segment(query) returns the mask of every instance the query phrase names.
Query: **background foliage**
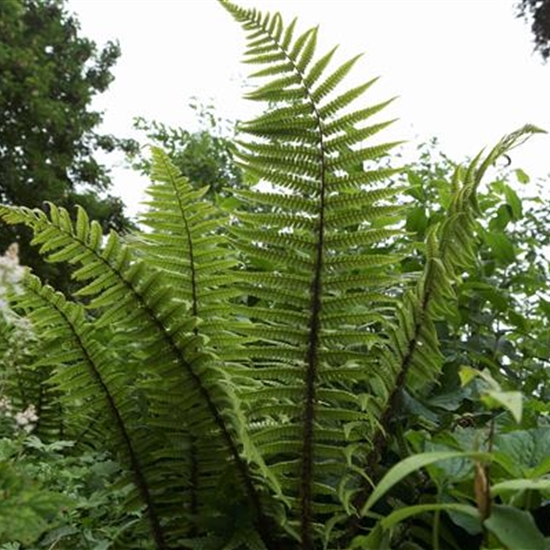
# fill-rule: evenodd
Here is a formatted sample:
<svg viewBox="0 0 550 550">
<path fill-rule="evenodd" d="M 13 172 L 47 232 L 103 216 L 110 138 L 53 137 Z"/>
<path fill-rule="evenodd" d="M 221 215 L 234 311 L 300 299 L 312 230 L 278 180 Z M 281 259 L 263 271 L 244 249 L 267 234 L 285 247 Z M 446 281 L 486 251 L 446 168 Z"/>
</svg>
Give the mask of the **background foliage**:
<svg viewBox="0 0 550 550">
<path fill-rule="evenodd" d="M 163 148 L 183 176 L 187 177 L 192 184 L 198 187 L 209 186 L 208 196 L 214 200 L 228 195 L 230 189 L 237 189 L 243 186 L 243 174 L 230 152 L 235 134 L 235 124 L 217 117 L 214 107 L 193 102 L 188 106 L 196 112 L 199 129 L 193 132 L 182 128 L 173 128 L 159 122 L 136 118 L 134 122 L 135 129 L 144 132 L 148 146 L 153 145 Z M 131 157 L 133 168 L 148 176 L 151 170 L 151 162 L 147 149 L 142 149 Z"/>
<path fill-rule="evenodd" d="M 113 78 L 112 69 L 121 52 L 118 45 L 110 41 L 100 50 L 94 42 L 81 36 L 77 20 L 67 12 L 65 4 L 56 0 L 8 0 L 0 2 L 0 112 L 0 198 L 3 203 L 41 207 L 44 201 L 50 200 L 71 209 L 77 204 L 85 206 L 107 231 L 111 228 L 122 230 L 129 226 L 121 200 L 105 193 L 111 184 L 108 169 L 97 160 L 97 151 L 134 150 L 134 142 L 99 133 L 96 129 L 102 120 L 102 114 L 92 109 L 91 104 L 95 96 L 107 90 Z M 24 261 L 43 277 L 63 288 L 68 283 L 64 274 L 44 263 L 28 244 L 30 236 L 26 231 L 3 225 L 0 229 L 0 245 L 4 250 L 14 241 L 20 242 Z"/>
<path fill-rule="evenodd" d="M 531 31 L 533 35 L 535 46 L 535 50 L 541 55 L 542 59 L 546 61 L 550 55 L 550 2 L 547 0 L 521 0 L 518 5 L 519 15 L 527 20 L 531 25 Z"/>
</svg>

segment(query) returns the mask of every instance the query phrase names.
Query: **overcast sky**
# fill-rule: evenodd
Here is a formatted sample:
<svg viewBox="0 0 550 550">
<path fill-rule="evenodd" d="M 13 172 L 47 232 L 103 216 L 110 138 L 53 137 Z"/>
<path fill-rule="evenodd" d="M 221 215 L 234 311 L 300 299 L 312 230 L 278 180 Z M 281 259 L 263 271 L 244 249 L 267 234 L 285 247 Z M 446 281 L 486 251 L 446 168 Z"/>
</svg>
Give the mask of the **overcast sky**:
<svg viewBox="0 0 550 550">
<path fill-rule="evenodd" d="M 381 75 L 375 91 L 364 98 L 369 103 L 399 95 L 389 115 L 401 119 L 388 138 L 408 139 L 411 152 L 421 142 L 437 135 L 445 153 L 458 160 L 476 153 L 484 146 L 491 146 L 503 135 L 528 122 L 550 130 L 550 62 L 546 67 L 532 51 L 531 34 L 523 20 L 515 18 L 514 0 L 241 0 L 240 5 L 260 8 L 264 11 L 280 11 L 287 25 L 295 15 L 303 29 L 320 24 L 320 54 L 340 43 L 340 61 L 361 52 L 366 54 L 353 73 L 360 82 Z M 101 45 L 110 39 L 119 40 L 123 52 L 115 70 L 115 80 L 110 89 L 98 99 L 97 106 L 105 112 L 104 130 L 122 136 L 130 135 L 133 116 L 142 116 L 177 126 L 192 127 L 195 123 L 193 112 L 187 106 L 192 96 L 213 103 L 221 116 L 234 119 L 248 118 L 251 107 L 241 98 L 248 67 L 240 64 L 244 43 L 242 29 L 215 0 L 69 0 L 69 8 L 77 14 L 84 34 Z M 513 165 L 524 169 L 534 177 L 544 177 L 550 173 L 550 136 L 535 138 L 512 155 Z M 115 192 L 124 198 L 132 213 L 137 209 L 144 183 L 132 173 L 118 169 L 114 173 L 116 183 Z"/>
</svg>

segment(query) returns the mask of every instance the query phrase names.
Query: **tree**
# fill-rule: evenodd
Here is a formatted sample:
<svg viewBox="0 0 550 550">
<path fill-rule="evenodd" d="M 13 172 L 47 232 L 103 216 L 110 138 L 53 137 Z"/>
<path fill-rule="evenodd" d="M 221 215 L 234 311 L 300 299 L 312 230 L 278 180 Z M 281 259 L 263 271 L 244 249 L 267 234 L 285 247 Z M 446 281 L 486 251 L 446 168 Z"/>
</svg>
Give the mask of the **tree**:
<svg viewBox="0 0 550 550">
<path fill-rule="evenodd" d="M 133 126 L 138 130 L 145 132 L 148 144 L 163 148 L 169 155 L 171 159 L 182 175 L 188 178 L 192 184 L 198 187 L 209 186 L 208 196 L 214 201 L 227 196 L 229 189 L 237 189 L 243 187 L 243 173 L 233 158 L 231 151 L 235 134 L 235 124 L 217 117 L 213 107 L 194 102 L 189 106 L 198 113 L 199 130 L 191 131 L 181 128 L 172 128 L 160 122 L 136 118 Z M 151 164 L 149 155 L 142 149 L 131 156 L 132 166 L 146 176 L 150 176 Z"/>
<path fill-rule="evenodd" d="M 102 119 L 101 113 L 90 109 L 93 98 L 107 89 L 113 78 L 111 70 L 120 54 L 118 44 L 110 42 L 101 50 L 92 41 L 79 35 L 78 21 L 67 12 L 64 0 L 5 0 L 0 3 L 0 120 L 0 199 L 2 203 L 41 207 L 44 201 L 51 200 L 73 211 L 75 204 L 82 204 L 101 224 L 105 231 L 111 228 L 122 230 L 129 226 L 121 199 L 105 194 L 111 183 L 108 171 L 94 156 L 97 150 L 133 149 L 133 142 L 98 133 L 96 129 Z M 49 280 L 57 276 L 28 245 L 28 234 L 3 225 L 0 231 L 0 249 L 5 250 L 12 241 L 20 241 L 23 261 Z"/>
<path fill-rule="evenodd" d="M 542 57 L 546 61 L 550 56 L 550 0 L 520 0 L 518 7 L 519 16 L 523 17 L 531 23 L 531 29 L 534 39 L 535 45 L 535 49 Z"/>
</svg>

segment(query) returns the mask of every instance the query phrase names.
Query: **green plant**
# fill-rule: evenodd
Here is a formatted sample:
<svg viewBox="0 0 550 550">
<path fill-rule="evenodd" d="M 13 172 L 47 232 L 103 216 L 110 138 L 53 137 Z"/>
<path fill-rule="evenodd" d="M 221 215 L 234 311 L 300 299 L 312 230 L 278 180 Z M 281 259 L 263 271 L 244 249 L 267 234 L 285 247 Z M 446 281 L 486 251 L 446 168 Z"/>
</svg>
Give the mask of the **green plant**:
<svg viewBox="0 0 550 550">
<path fill-rule="evenodd" d="M 223 196 L 228 189 L 236 189 L 242 187 L 243 174 L 234 161 L 230 151 L 235 131 L 235 123 L 221 119 L 216 113 L 213 107 L 195 102 L 189 103 L 189 108 L 195 111 L 199 129 L 193 132 L 182 128 L 171 127 L 159 122 L 146 120 L 140 117 L 134 119 L 134 129 L 144 132 L 148 144 L 152 144 L 165 150 L 182 175 L 188 178 L 192 185 L 199 187 L 209 186 L 207 196 L 217 199 Z M 143 149 L 139 153 L 130 156 L 131 166 L 146 176 L 150 176 L 151 162 L 147 150 Z"/>
<path fill-rule="evenodd" d="M 140 221 L 149 228 L 123 237 L 113 232 L 104 240 L 99 226 L 79 207 L 75 222 L 65 210 L 50 204 L 47 212 L 12 206 L 0 206 L 0 214 L 7 223 L 28 225 L 44 258 L 73 265 L 74 294 L 68 298 L 28 274 L 24 293 L 12 297 L 15 310 L 29 319 L 38 337 L 32 369 L 47 373 L 42 405 L 56 417 L 75 457 L 91 448 L 105 453 L 122 466 L 115 485 L 126 488 L 113 517 L 129 517 L 111 547 L 228 549 L 415 548 L 425 539 L 421 513 L 436 512 L 431 536 L 437 545 L 456 549 L 466 513 L 495 538 L 485 537 L 485 544 L 509 544 L 500 526 L 509 509 L 487 514 L 487 493 L 464 489 L 463 482 L 486 479 L 493 450 L 450 436 L 439 441 L 437 431 L 412 426 L 400 431 L 400 416 L 411 401 L 420 403 L 440 379 L 445 359 L 438 335 L 438 324 L 456 318 L 456 288 L 477 257 L 478 186 L 486 170 L 502 155 L 539 129 L 527 126 L 503 139 L 484 158 L 479 154 L 467 168 L 457 167 L 449 184 L 448 201 L 420 244 L 405 232 L 410 187 L 390 182 L 400 169 L 380 166 L 396 143 L 367 143 L 390 123 L 371 121 L 389 102 L 365 108 L 352 106 L 375 81 L 337 92 L 358 57 L 330 68 L 335 49 L 316 60 L 317 29 L 295 36 L 295 22 L 285 28 L 279 14 L 266 15 L 223 1 L 223 5 L 248 33 L 247 61 L 260 68 L 254 75 L 268 80 L 248 97 L 270 103 L 270 111 L 241 127 L 252 138 L 236 142 L 236 153 L 245 171 L 271 185 L 269 190 L 239 190 L 235 195 L 244 208 L 229 216 L 204 197 L 208 189 L 194 189 L 162 151 L 154 147 L 148 208 Z M 511 427 L 510 411 L 518 417 L 517 399 L 511 406 L 499 382 L 487 389 L 493 401 L 488 403 L 481 379 L 474 379 L 476 406 L 504 406 L 502 425 Z M 450 471 L 444 477 L 428 467 L 443 460 L 472 464 L 462 477 Z M 406 488 L 405 474 L 414 474 L 421 489 L 402 495 L 389 489 Z M 419 258 L 416 271 L 404 268 L 412 255 Z M 448 510 L 452 521 L 441 527 L 440 512 Z M 545 542 L 536 527 L 528 533 Z M 501 479 L 521 478 L 509 470 Z"/>
<path fill-rule="evenodd" d="M 117 43 L 109 42 L 102 49 L 82 35 L 79 23 L 64 0 L 5 0 L 0 3 L 0 108 L 0 202 L 39 208 L 48 200 L 72 210 L 75 204 L 80 204 L 103 225 L 105 233 L 111 228 L 121 231 L 132 225 L 124 213 L 124 205 L 120 199 L 107 193 L 112 183 L 109 171 L 95 155 L 98 150 L 108 153 L 116 150 L 128 152 L 136 148 L 135 142 L 99 132 L 98 128 L 102 121 L 102 112 L 94 110 L 93 101 L 96 96 L 107 90 L 113 79 L 112 70 L 120 54 Z M 20 243 L 23 261 L 45 280 L 63 290 L 70 279 L 67 272 L 57 271 L 58 266 L 45 263 L 29 244 L 31 235 L 25 228 L 4 225 L 0 226 L 0 251 L 16 241 Z"/>
</svg>

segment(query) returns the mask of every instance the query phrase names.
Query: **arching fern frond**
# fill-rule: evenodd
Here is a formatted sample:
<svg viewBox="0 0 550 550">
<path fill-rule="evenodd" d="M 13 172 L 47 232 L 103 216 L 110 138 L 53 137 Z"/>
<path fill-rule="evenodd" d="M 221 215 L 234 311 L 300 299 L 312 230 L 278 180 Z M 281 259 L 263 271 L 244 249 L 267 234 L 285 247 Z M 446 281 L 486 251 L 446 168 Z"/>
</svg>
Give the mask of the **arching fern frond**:
<svg viewBox="0 0 550 550">
<path fill-rule="evenodd" d="M 146 203 L 148 209 L 141 217 L 141 222 L 152 230 L 135 234 L 132 240 L 132 248 L 149 264 L 160 268 L 163 273 L 163 283 L 171 287 L 171 301 L 185 303 L 187 323 L 192 320 L 192 328 L 187 329 L 201 345 L 223 359 L 226 349 L 239 350 L 235 334 L 230 330 L 229 313 L 231 306 L 229 300 L 240 295 L 240 290 L 232 285 L 233 279 L 230 271 L 237 263 L 223 233 L 228 220 L 209 201 L 201 200 L 208 188 L 194 189 L 186 178 L 182 176 L 164 152 L 158 148 L 152 148 L 153 161 L 151 175 L 152 183 L 146 191 L 150 198 Z M 246 461 L 252 462 L 268 477 L 260 457 L 249 440 L 236 396 L 232 392 L 231 385 L 220 369 L 218 360 L 212 363 L 212 373 L 205 371 L 204 377 L 218 379 L 227 394 L 220 403 L 230 400 L 228 409 L 229 425 L 221 430 L 225 442 L 211 438 L 211 432 L 204 441 L 204 433 L 191 433 L 190 459 L 194 466 L 194 487 L 187 488 L 193 495 L 192 514 L 198 516 L 202 505 L 199 488 L 203 482 L 210 487 L 217 473 L 205 466 L 212 465 L 214 456 L 219 455 L 219 462 L 224 463 L 223 452 L 215 446 L 229 446 L 236 462 L 259 521 L 264 521 L 262 508 Z M 164 430 L 179 431 L 187 414 L 183 407 L 181 416 L 173 415 L 173 403 L 161 392 L 154 412 L 161 417 Z M 181 401 L 177 388 L 172 397 L 174 403 Z M 177 320 L 182 321 L 181 308 L 172 315 Z M 216 423 L 221 424 L 225 421 L 220 416 Z M 188 407 L 196 407 L 191 401 Z"/>
<path fill-rule="evenodd" d="M 135 351 L 129 364 L 138 371 L 137 382 L 149 401 L 150 414 L 156 424 L 163 427 L 166 437 L 165 455 L 160 449 L 156 454 L 158 459 L 172 460 L 176 449 L 186 440 L 189 434 L 208 449 L 211 458 L 202 462 L 210 469 L 200 474 L 211 482 L 204 485 L 204 490 L 211 495 L 210 502 L 214 501 L 212 480 L 222 475 L 228 462 L 235 466 L 245 495 L 250 501 L 261 532 L 267 530 L 261 504 L 249 466 L 241 454 L 246 449 L 252 454 L 252 446 L 247 446 L 243 420 L 239 416 L 236 398 L 218 361 L 205 345 L 205 337 L 196 330 L 198 319 L 189 313 L 189 304 L 171 289 L 170 270 L 160 271 L 132 252 L 115 233 L 111 233 L 103 245 L 97 223 L 89 223 L 84 211 L 79 208 L 76 223 L 72 223 L 67 212 L 51 205 L 49 217 L 41 211 L 10 207 L 1 207 L 2 218 L 11 223 L 25 223 L 35 231 L 35 241 L 50 260 L 81 264 L 74 273 L 75 280 L 86 284 L 76 294 L 90 299 L 87 308 L 93 312 L 95 330 L 110 328 L 114 333 L 109 345 Z M 197 256 L 210 249 L 197 246 Z"/>
<path fill-rule="evenodd" d="M 26 292 L 15 301 L 18 307 L 28 312 L 28 317 L 36 330 L 40 332 L 43 354 L 36 366 L 53 370 L 49 383 L 54 385 L 63 397 L 61 401 L 67 403 L 67 411 L 77 415 L 79 410 L 86 410 L 85 421 L 104 425 L 100 431 L 105 446 L 121 456 L 122 462 L 131 473 L 149 522 L 151 536 L 158 549 L 168 548 L 155 500 L 159 495 L 158 489 L 156 496 L 147 469 L 152 467 L 157 477 L 159 469 L 150 456 L 150 449 L 156 447 L 154 434 L 144 434 L 141 425 L 141 413 L 135 391 L 135 385 L 129 383 L 135 375 L 114 359 L 112 354 L 94 338 L 94 328 L 87 322 L 84 308 L 74 303 L 67 302 L 63 295 L 42 284 L 36 277 L 28 275 L 26 281 Z"/>
<path fill-rule="evenodd" d="M 434 323 L 439 319 L 452 317 L 456 301 L 454 289 L 463 272 L 472 266 L 475 261 L 474 244 L 477 237 L 477 209 L 476 191 L 487 169 L 501 156 L 531 135 L 541 130 L 531 126 L 525 126 L 516 132 L 504 137 L 482 161 L 481 152 L 465 170 L 460 165 L 456 170 L 451 183 L 452 197 L 444 217 L 440 224 L 434 227 L 427 236 L 425 268 L 415 288 L 408 290 L 398 311 L 397 324 L 390 334 L 389 348 L 383 355 L 389 371 L 394 373 L 384 390 L 388 397 L 379 417 L 380 424 L 373 440 L 374 445 L 367 460 L 367 471 L 372 471 L 389 435 L 391 423 L 399 408 L 399 401 L 403 391 L 414 392 L 437 379 L 443 362 L 436 329 Z M 355 497 L 355 505 L 360 508 L 370 492 L 370 486 L 366 488 Z"/>
<path fill-rule="evenodd" d="M 187 304 L 190 318 L 197 320 L 194 332 L 208 338 L 209 346 L 218 347 L 217 343 L 230 337 L 225 321 L 229 307 L 228 300 L 239 295 L 239 291 L 231 287 L 232 278 L 229 271 L 237 264 L 222 232 L 228 221 L 212 203 L 202 199 L 209 188 L 194 189 L 173 164 L 165 153 L 158 148 L 151 148 L 153 156 L 151 178 L 153 183 L 145 190 L 150 198 L 145 204 L 149 208 L 141 216 L 140 222 L 151 231 L 138 233 L 132 240 L 133 246 L 148 263 L 161 269 L 172 288 L 173 298 Z"/>
</svg>

